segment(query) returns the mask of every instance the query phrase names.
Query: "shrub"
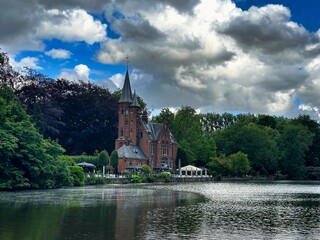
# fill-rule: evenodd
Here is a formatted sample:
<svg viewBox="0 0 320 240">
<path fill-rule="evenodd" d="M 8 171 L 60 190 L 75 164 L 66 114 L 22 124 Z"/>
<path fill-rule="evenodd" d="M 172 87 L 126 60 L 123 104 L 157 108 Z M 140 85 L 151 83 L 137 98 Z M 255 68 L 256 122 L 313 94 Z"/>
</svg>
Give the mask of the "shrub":
<svg viewBox="0 0 320 240">
<path fill-rule="evenodd" d="M 131 182 L 134 183 L 142 183 L 142 178 L 138 175 L 132 175 Z"/>
<path fill-rule="evenodd" d="M 96 177 L 95 174 L 91 174 L 90 176 L 86 178 L 86 184 L 89 185 L 96 185 L 105 184 L 105 178 L 103 177 Z"/>
<path fill-rule="evenodd" d="M 79 166 L 68 166 L 69 169 L 71 174 L 71 183 L 75 186 L 80 186 L 84 185 L 85 181 L 85 174 L 83 168 Z"/>
<path fill-rule="evenodd" d="M 171 173 L 167 172 L 162 172 L 158 174 L 157 175 L 157 179 L 162 182 L 171 182 L 172 178 L 171 180 Z"/>
</svg>

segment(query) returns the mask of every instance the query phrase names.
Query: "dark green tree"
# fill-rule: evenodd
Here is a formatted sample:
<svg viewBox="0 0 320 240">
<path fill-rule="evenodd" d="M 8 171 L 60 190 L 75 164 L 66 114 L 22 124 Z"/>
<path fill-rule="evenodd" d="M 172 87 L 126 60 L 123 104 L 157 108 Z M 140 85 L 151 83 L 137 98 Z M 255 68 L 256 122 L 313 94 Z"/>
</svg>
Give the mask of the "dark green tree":
<svg viewBox="0 0 320 240">
<path fill-rule="evenodd" d="M 5 84 L 0 87 L 0 140 L 0 188 L 5 189 L 30 188 L 52 188 L 69 184 L 69 180 L 68 171 L 65 163 L 60 161 L 59 155 L 62 155 L 64 150 L 55 142 L 43 139 L 31 121 L 31 118 L 26 114 L 25 110 L 16 98 L 13 93 Z"/>
<path fill-rule="evenodd" d="M 113 168 L 116 174 L 118 171 L 117 172 L 118 162 L 118 153 L 115 149 L 114 152 L 113 150 L 110 157 L 110 161 Z"/>
<path fill-rule="evenodd" d="M 294 118 L 292 122 L 295 124 L 299 124 L 308 128 L 308 130 L 314 134 L 313 140 L 311 145 L 309 147 L 305 154 L 305 165 L 308 166 L 320 166 L 320 126 L 318 122 L 314 120 L 308 115 L 299 115 L 298 117 Z"/>
<path fill-rule="evenodd" d="M 230 162 L 230 169 L 233 174 L 241 177 L 249 173 L 250 169 L 251 169 L 250 164 L 250 162 L 247 154 L 240 152 L 236 152 L 238 153 L 232 154 L 229 156 Z"/>
<path fill-rule="evenodd" d="M 273 174 L 276 172 L 280 153 L 278 146 L 278 142 L 279 133 L 269 127 L 262 127 L 250 122 L 248 123 L 241 121 L 221 131 L 217 131 L 214 136 L 217 147 L 218 154 L 230 155 L 239 151 L 247 153 L 249 158 L 251 162 L 251 166 L 253 170 L 265 175 L 266 174 Z"/>
<path fill-rule="evenodd" d="M 158 115 L 153 117 L 152 121 L 160 123 L 167 123 L 169 127 L 169 129 L 171 129 L 173 128 L 174 120 L 175 117 L 173 112 L 170 111 L 169 108 L 162 108 L 160 114 Z"/>
<path fill-rule="evenodd" d="M 110 160 L 108 152 L 105 150 L 104 150 L 100 152 L 98 156 L 97 166 L 96 166 L 98 170 L 100 170 L 104 167 L 102 166 L 105 166 L 109 165 L 109 160 Z"/>
<path fill-rule="evenodd" d="M 312 143 L 313 138 L 314 134 L 305 127 L 301 125 L 295 125 L 289 123 L 281 127 L 281 134 L 279 143 L 281 148 L 282 152 L 280 163 L 281 169 L 284 174 L 287 174 L 290 179 L 301 179 L 305 178 L 305 154 Z"/>
</svg>

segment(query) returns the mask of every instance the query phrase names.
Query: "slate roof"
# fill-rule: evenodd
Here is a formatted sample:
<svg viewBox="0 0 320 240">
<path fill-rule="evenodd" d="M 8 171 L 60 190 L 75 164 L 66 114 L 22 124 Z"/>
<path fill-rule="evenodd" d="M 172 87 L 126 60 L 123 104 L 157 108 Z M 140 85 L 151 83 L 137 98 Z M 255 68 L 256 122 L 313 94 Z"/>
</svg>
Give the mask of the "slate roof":
<svg viewBox="0 0 320 240">
<path fill-rule="evenodd" d="M 160 123 L 150 122 L 146 122 L 142 121 L 143 123 L 143 125 L 147 132 L 150 140 L 153 141 L 157 141 L 160 137 L 161 134 L 163 130 L 163 125 L 165 124 Z M 169 129 L 170 139 L 172 143 L 177 143 L 173 135 Z"/>
<path fill-rule="evenodd" d="M 136 93 L 135 91 L 133 95 L 133 100 L 131 105 L 130 106 L 136 107 L 140 107 L 140 105 L 139 105 Z"/>
<path fill-rule="evenodd" d="M 133 100 L 131 88 L 129 77 L 128 71 L 127 69 L 125 79 L 122 91 L 121 92 L 121 96 L 119 102 L 130 103 L 132 103 Z"/>
<path fill-rule="evenodd" d="M 133 145 L 123 145 L 117 150 L 119 158 L 137 159 L 140 160 L 147 160 L 147 158 L 139 146 Z"/>
</svg>

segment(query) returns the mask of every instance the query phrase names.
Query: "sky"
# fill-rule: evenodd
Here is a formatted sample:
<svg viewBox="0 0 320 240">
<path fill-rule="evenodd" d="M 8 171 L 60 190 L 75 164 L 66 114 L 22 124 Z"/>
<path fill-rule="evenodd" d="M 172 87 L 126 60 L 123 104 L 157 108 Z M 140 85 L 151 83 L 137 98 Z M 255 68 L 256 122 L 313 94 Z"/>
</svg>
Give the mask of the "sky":
<svg viewBox="0 0 320 240">
<path fill-rule="evenodd" d="M 320 119 L 320 13 L 320 0 L 147 0 L 98 0 L 94 1 L 80 0 L 66 0 L 62 1 L 50 0 L 0 0 L 0 49 L 9 55 L 12 65 L 18 70 L 30 67 L 52 78 L 63 78 L 75 81 L 90 81 L 107 87 L 112 91 L 122 86 L 126 69 L 125 57 L 129 57 L 129 71 L 132 87 L 145 101 L 154 114 L 164 107 L 175 109 L 188 105 L 204 113 L 208 112 L 255 113 L 293 117 L 299 114 L 309 114 L 315 119 Z"/>
</svg>

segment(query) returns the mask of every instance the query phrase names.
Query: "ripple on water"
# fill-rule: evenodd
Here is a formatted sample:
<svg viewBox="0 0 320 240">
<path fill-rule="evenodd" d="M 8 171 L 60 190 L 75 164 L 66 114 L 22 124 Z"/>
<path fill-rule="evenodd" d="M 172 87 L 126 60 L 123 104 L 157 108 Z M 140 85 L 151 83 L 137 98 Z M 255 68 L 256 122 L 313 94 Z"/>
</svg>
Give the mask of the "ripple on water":
<svg viewBox="0 0 320 240">
<path fill-rule="evenodd" d="M 191 184 L 184 184 L 164 186 L 157 186 L 157 188 L 163 188 L 178 191 L 185 191 L 194 192 L 202 194 L 206 197 L 207 201 L 198 205 L 193 207 L 195 211 L 202 213 L 196 217 L 201 218 L 201 231 L 197 237 L 203 238 L 209 236 L 216 238 L 221 237 L 224 239 L 232 239 L 236 236 L 242 239 L 263 239 L 267 238 L 280 239 L 305 238 L 314 239 L 318 239 L 318 233 L 320 229 L 320 188 L 318 184 L 276 183 L 209 183 L 205 184 L 201 183 L 195 183 Z"/>
</svg>

